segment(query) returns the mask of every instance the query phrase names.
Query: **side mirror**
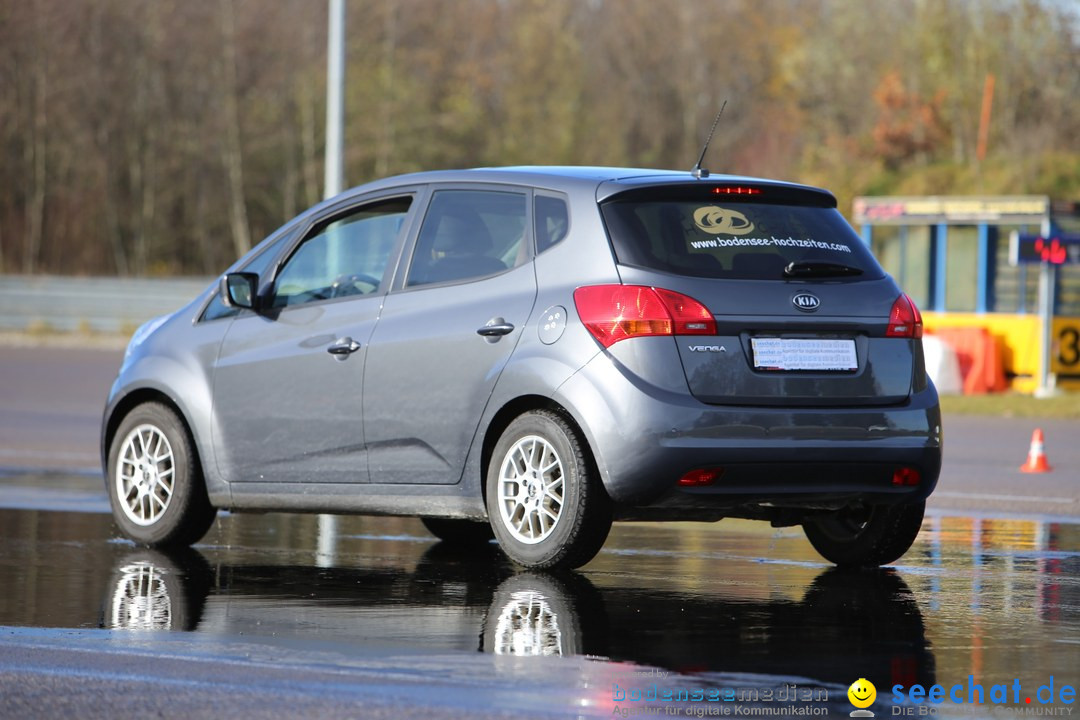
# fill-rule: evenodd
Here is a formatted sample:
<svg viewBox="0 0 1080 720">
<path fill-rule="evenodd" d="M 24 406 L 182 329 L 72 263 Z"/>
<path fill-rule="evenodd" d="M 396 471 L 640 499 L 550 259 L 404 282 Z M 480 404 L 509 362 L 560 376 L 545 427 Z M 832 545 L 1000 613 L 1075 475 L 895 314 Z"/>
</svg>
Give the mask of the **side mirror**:
<svg viewBox="0 0 1080 720">
<path fill-rule="evenodd" d="M 225 305 L 236 308 L 247 309 L 255 309 L 258 289 L 258 275 L 254 273 L 242 272 L 233 272 L 223 276 L 221 280 L 220 294 Z"/>
</svg>

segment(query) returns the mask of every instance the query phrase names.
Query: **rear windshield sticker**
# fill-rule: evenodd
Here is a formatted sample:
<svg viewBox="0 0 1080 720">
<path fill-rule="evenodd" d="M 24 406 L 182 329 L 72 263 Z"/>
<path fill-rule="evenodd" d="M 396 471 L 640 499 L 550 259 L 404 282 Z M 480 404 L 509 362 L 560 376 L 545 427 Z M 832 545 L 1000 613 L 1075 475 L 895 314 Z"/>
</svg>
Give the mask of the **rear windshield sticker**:
<svg viewBox="0 0 1080 720">
<path fill-rule="evenodd" d="M 705 206 L 697 209 L 693 215 L 696 226 L 704 232 L 715 235 L 722 233 L 734 235 L 744 235 L 754 230 L 754 224 L 748 220 L 746 216 L 740 212 L 715 206 Z"/>
<path fill-rule="evenodd" d="M 846 244 L 818 241 L 811 238 L 799 239 L 793 237 L 781 238 L 772 235 L 771 237 L 729 238 L 722 238 L 702 240 L 692 240 L 688 242 L 690 248 L 697 250 L 708 250 L 717 248 L 736 247 L 787 247 L 824 250 L 846 253 L 852 253 L 852 248 Z"/>
</svg>

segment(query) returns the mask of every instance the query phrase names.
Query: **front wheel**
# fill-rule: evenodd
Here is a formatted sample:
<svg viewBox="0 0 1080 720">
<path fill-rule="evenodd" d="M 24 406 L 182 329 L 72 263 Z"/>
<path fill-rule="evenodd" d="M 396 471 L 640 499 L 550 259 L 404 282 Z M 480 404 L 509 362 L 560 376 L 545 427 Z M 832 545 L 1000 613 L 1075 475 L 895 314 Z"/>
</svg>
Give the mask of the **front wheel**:
<svg viewBox="0 0 1080 720">
<path fill-rule="evenodd" d="M 599 551 L 607 537 L 612 521 L 612 505 L 587 454 L 583 441 L 563 416 L 549 411 L 532 411 L 519 416 L 506 428 L 495 447 L 489 464 L 486 483 L 486 500 L 490 523 L 501 548 L 515 563 L 532 568 L 577 568 L 589 562 Z"/>
<path fill-rule="evenodd" d="M 139 543 L 151 546 L 188 545 L 200 540 L 212 525 L 217 513 L 209 502 L 198 458 L 185 425 L 173 410 L 161 403 L 148 403 L 135 407 L 121 422 L 111 444 L 108 461 L 106 482 L 114 519 L 125 535 Z"/>
<path fill-rule="evenodd" d="M 924 515 L 925 502 L 910 504 L 855 506 L 842 509 L 836 512 L 807 519 L 802 525 L 806 536 L 815 549 L 827 560 L 841 567 L 878 566 L 894 562 L 908 551 L 919 533 Z"/>
</svg>

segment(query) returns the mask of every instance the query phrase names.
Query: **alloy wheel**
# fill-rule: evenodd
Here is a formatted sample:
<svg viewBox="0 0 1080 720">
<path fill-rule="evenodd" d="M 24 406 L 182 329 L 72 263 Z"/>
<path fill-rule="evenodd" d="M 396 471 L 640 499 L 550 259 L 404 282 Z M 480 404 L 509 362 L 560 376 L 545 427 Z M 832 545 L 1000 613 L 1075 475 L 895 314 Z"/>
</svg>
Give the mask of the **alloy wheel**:
<svg viewBox="0 0 1080 720">
<path fill-rule="evenodd" d="M 116 492 L 122 511 L 129 520 L 138 525 L 145 526 L 154 525 L 168 508 L 173 494 L 175 465 L 173 451 L 168 439 L 160 429 L 150 424 L 142 424 L 133 429 L 123 441 L 116 470 Z"/>
<path fill-rule="evenodd" d="M 518 440 L 505 455 L 501 468 L 498 486 L 498 500 L 501 519 L 516 540 L 526 544 L 536 544 L 548 537 L 557 525 L 562 513 L 564 493 L 564 474 L 562 462 L 553 445 L 542 437 L 531 435 Z"/>
</svg>

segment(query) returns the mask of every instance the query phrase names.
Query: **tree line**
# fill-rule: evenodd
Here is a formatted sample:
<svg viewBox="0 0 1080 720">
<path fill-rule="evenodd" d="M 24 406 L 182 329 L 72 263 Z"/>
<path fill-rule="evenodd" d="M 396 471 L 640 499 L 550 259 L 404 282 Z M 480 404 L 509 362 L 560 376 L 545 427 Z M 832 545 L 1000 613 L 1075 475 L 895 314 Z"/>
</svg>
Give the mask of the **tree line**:
<svg viewBox="0 0 1080 720">
<path fill-rule="evenodd" d="M 720 104 L 728 103 L 705 164 L 713 171 L 760 175 L 823 185 L 836 192 L 846 213 L 855 194 L 1044 193 L 1071 200 L 1080 195 L 1080 7 L 1047 0 L 348 0 L 345 179 L 350 186 L 388 174 L 437 168 L 519 164 L 590 164 L 690 169 Z M 327 6 L 319 0 L 0 0 L 0 272 L 132 275 L 214 274 L 284 221 L 321 198 L 325 98 Z"/>
</svg>

